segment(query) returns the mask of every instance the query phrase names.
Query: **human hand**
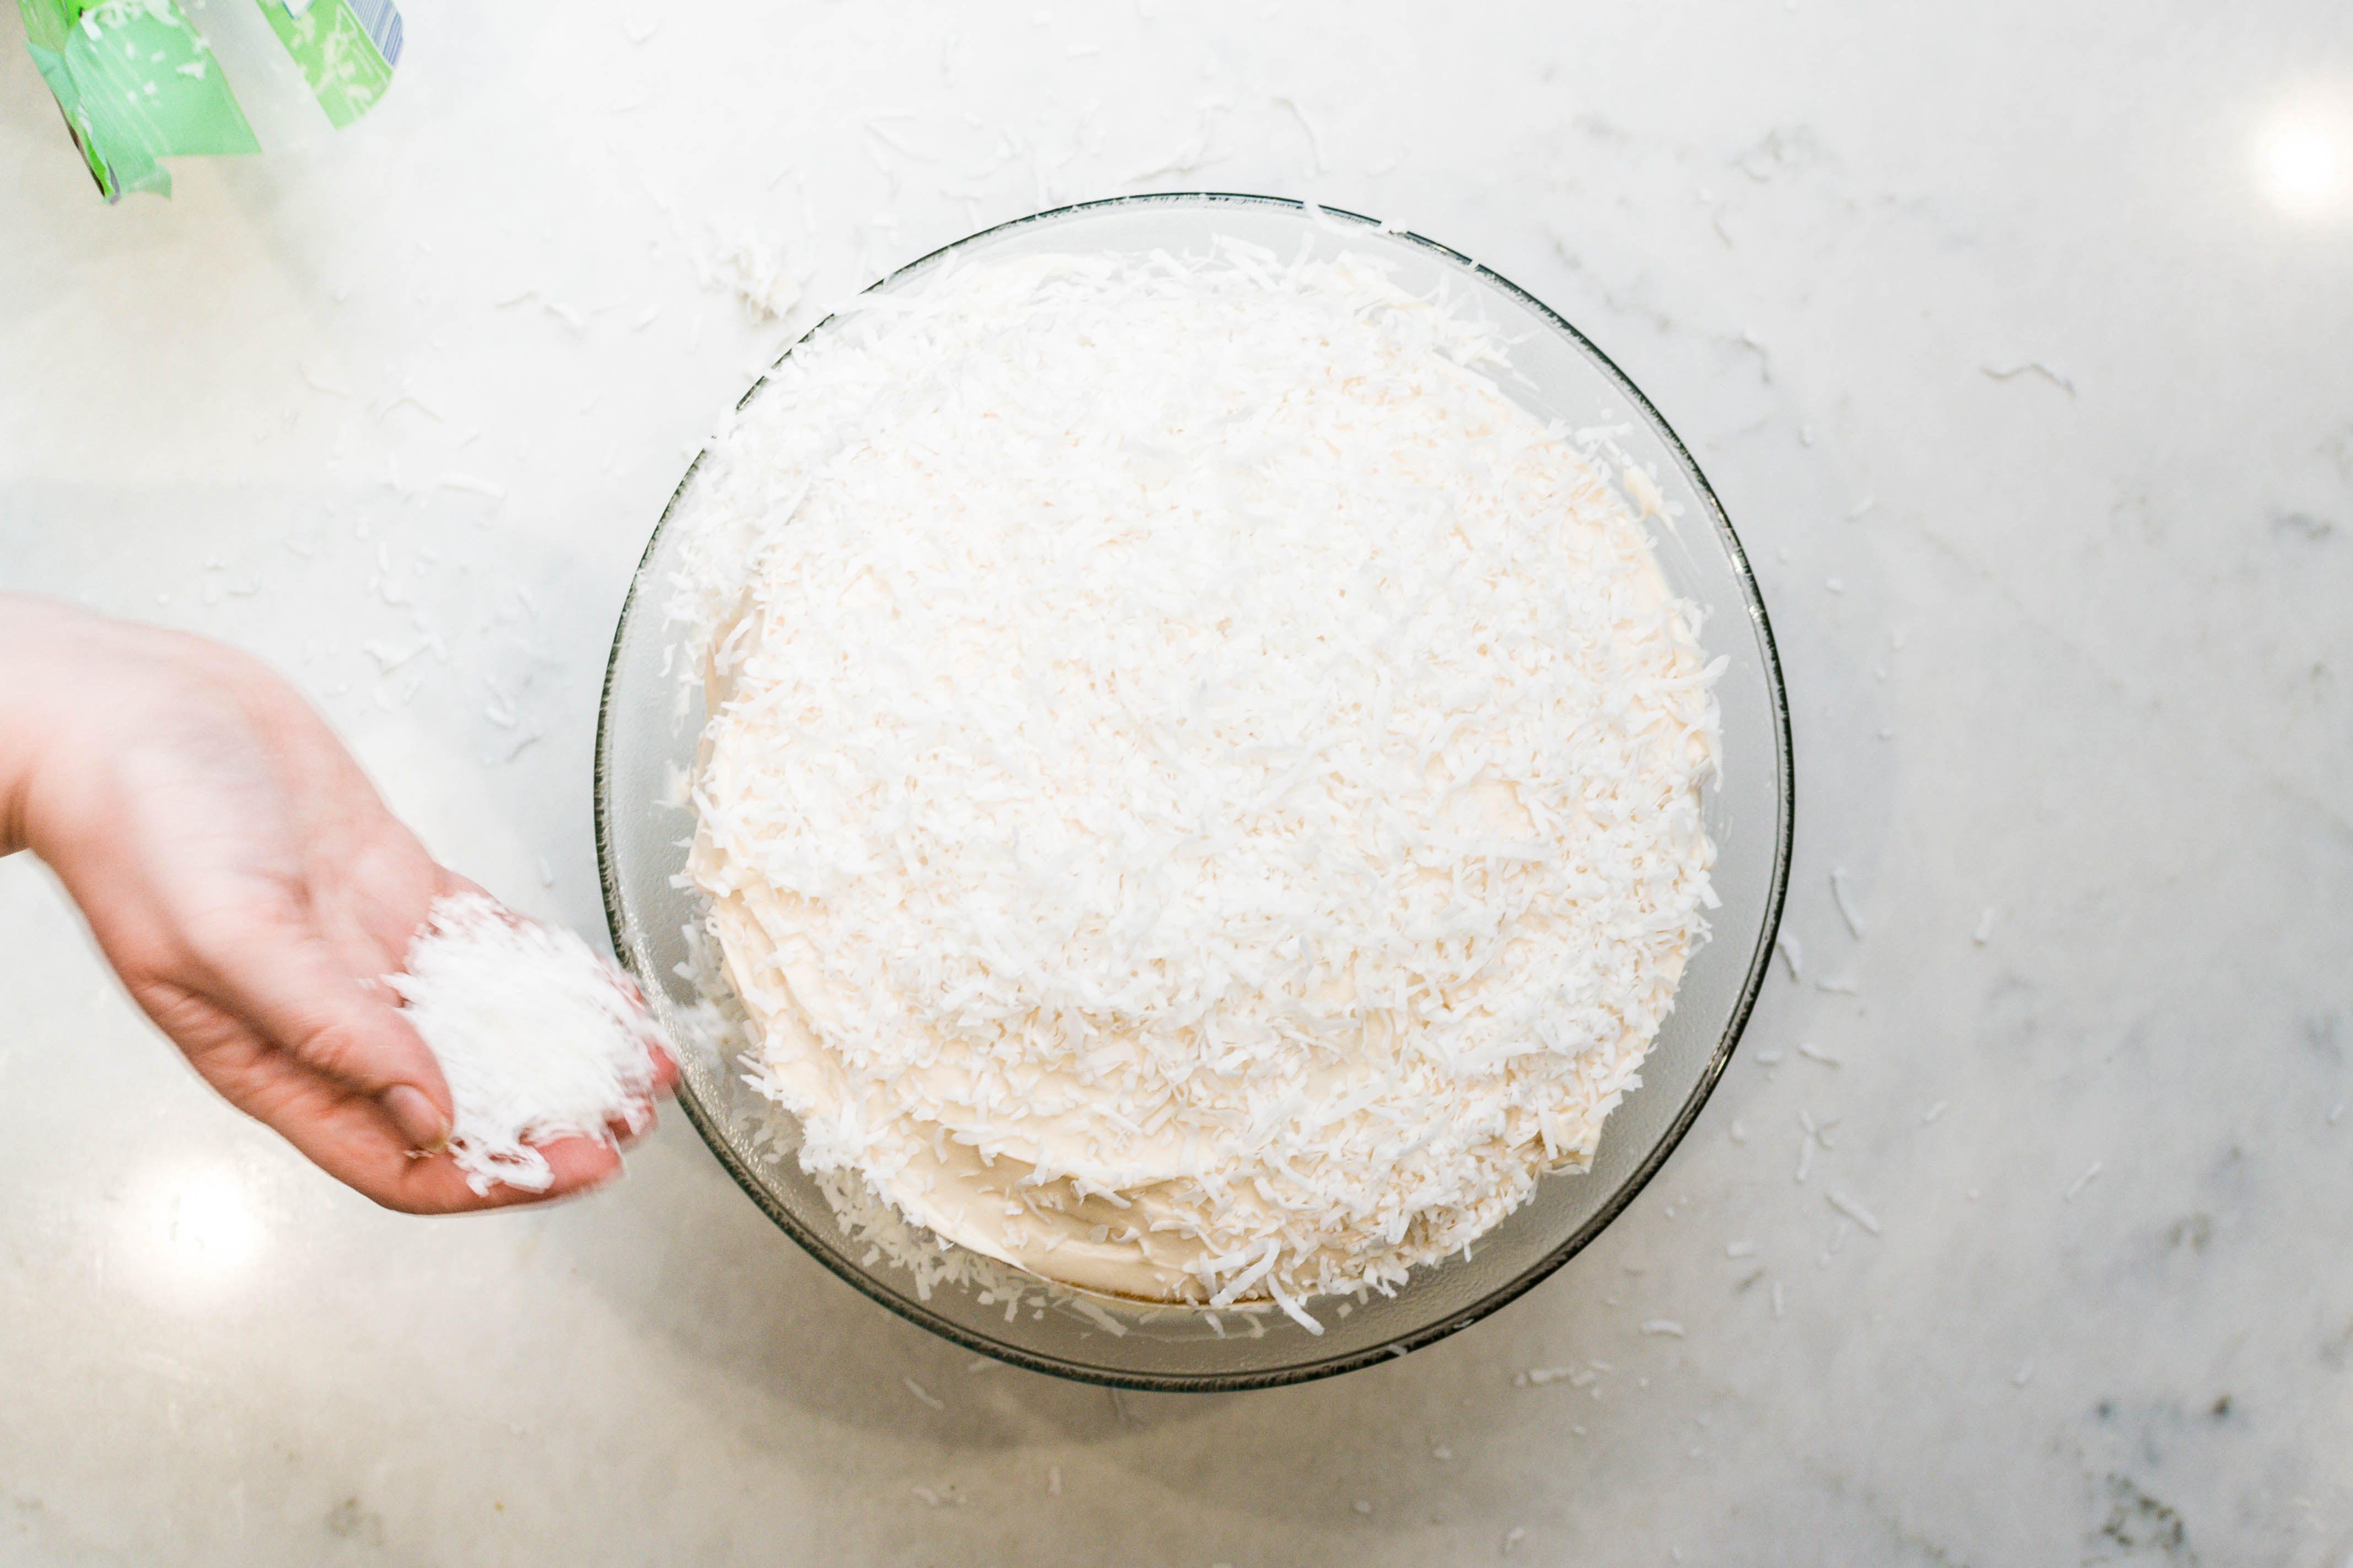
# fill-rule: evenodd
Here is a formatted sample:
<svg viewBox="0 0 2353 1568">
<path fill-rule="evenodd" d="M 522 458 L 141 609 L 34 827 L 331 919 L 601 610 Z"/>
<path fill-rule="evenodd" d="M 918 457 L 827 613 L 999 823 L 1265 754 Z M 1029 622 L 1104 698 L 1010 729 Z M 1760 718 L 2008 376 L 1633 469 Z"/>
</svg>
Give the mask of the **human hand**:
<svg viewBox="0 0 2353 1568">
<path fill-rule="evenodd" d="M 555 1179 L 546 1193 L 473 1192 L 443 1146 L 453 1110 L 440 1068 L 376 977 L 397 970 L 436 897 L 479 888 L 439 865 L 392 815 L 326 725 L 291 688 L 257 660 L 198 637 L 120 622 L 45 601 L 0 594 L 0 855 L 28 847 L 57 872 L 130 994 L 219 1093 L 279 1132 L 323 1170 L 388 1208 L 432 1214 L 542 1200 L 595 1186 L 619 1171 L 618 1152 L 594 1139 L 569 1137 L 543 1147 Z M 670 1089 L 676 1068 L 665 1059 L 656 1092 Z"/>
</svg>

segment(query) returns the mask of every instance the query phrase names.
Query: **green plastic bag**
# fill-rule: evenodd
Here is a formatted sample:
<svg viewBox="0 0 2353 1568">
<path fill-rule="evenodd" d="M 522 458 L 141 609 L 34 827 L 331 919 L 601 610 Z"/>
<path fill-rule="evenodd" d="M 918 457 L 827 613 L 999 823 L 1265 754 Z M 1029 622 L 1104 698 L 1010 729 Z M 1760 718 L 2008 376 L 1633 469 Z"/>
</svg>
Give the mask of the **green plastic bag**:
<svg viewBox="0 0 2353 1568">
<path fill-rule="evenodd" d="M 169 195 L 171 176 L 157 160 L 179 155 L 252 153 L 301 141 L 311 121 L 339 130 L 364 113 L 387 89 L 403 44 L 401 18 L 393 0 L 189 0 L 185 11 L 178 0 L 20 0 L 33 59 L 50 88 L 100 190 L 111 202 L 135 189 Z"/>
</svg>

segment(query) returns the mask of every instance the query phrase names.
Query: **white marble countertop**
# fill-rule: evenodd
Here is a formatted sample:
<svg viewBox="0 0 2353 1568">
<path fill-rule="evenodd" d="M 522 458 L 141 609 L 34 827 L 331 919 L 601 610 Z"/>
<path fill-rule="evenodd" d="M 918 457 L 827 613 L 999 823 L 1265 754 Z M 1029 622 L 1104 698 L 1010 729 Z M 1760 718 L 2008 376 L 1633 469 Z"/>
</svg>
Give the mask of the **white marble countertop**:
<svg viewBox="0 0 2353 1568">
<path fill-rule="evenodd" d="M 0 1562 L 36 1563 L 1430 1563 L 1434 1562 L 2319 1564 L 2353 1554 L 2353 15 L 2339 5 L 1886 7 L 1843 0 L 1714 7 L 1085 5 L 711 2 L 693 26 L 652 0 L 412 5 L 397 87 L 361 126 L 301 155 L 180 165 L 175 199 L 98 203 L 8 19 L 0 19 L 0 582 L 219 635 L 270 657 L 315 698 L 436 852 L 533 912 L 597 931 L 587 765 L 602 659 L 630 569 L 693 441 L 782 342 L 874 274 L 994 220 L 1101 194 L 1206 187 L 1307 195 L 1400 222 L 1476 256 L 1554 304 L 1614 355 L 1691 442 L 1758 564 L 1794 697 L 1801 816 L 1788 925 L 1803 967 L 1775 973 L 1736 1066 L 1665 1173 L 1594 1247 L 1516 1306 L 1399 1363 L 1271 1394 L 1142 1397 L 991 1369 L 853 1295 L 768 1226 L 673 1114 L 613 1194 L 552 1212 L 431 1224 L 374 1211 L 213 1099 L 125 1002 L 38 865 L 0 864 Z M 710 258 L 747 241 L 806 283 L 786 320 L 757 323 Z M 1588 1385 L 1514 1386 L 1518 1371 L 1591 1360 L 1612 1369 Z M 1868 1204 L 1883 1234 L 1841 1226 L 1831 1190 Z M 1804 1116 L 1826 1136 L 1797 1182 Z"/>
</svg>

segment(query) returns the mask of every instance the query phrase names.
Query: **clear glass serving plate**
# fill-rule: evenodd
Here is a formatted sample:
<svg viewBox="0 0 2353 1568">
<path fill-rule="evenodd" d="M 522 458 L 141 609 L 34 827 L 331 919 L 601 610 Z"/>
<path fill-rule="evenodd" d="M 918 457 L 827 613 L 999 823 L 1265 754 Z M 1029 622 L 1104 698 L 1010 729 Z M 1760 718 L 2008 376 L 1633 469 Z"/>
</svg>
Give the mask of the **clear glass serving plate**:
<svg viewBox="0 0 2353 1568">
<path fill-rule="evenodd" d="M 1526 292 L 1450 248 L 1354 215 L 1257 195 L 1143 195 L 1058 209 L 988 229 L 916 261 L 873 286 L 902 289 L 949 258 L 1050 251 L 1199 251 L 1219 236 L 1260 243 L 1282 255 L 1356 253 L 1381 258 L 1407 289 L 1447 291 L 1505 330 L 1516 378 L 1504 389 L 1539 417 L 1614 429 L 1616 446 L 1651 474 L 1668 516 L 1651 525 L 1660 562 L 1675 593 L 1707 607 L 1703 644 L 1730 660 L 1715 689 L 1722 712 L 1722 782 L 1704 797 L 1705 825 L 1717 847 L 1712 936 L 1688 963 L 1672 1014 L 1641 1068 L 1642 1083 L 1608 1120 L 1592 1170 L 1546 1177 L 1532 1200 L 1462 1256 L 1421 1269 L 1392 1298 L 1373 1296 L 1341 1317 L 1325 1302 L 1319 1337 L 1278 1313 L 1224 1314 L 1220 1334 L 1188 1309 L 1138 1314 L 1067 1300 L 1029 1302 L 1013 1313 L 976 1288 L 934 1286 L 927 1292 L 845 1230 L 791 1150 L 761 1140 L 775 1108 L 742 1082 L 740 1068 L 687 1030 L 678 1103 L 745 1194 L 812 1256 L 873 1300 L 973 1351 L 1039 1371 L 1114 1385 L 1157 1390 L 1226 1390 L 1304 1381 L 1404 1354 L 1474 1322 L 1527 1291 L 1590 1242 L 1659 1170 L 1694 1120 L 1730 1058 L 1766 973 L 1783 903 L 1793 828 L 1793 778 L 1786 695 L 1765 608 L 1737 538 L 1689 452 L 1641 393 L 1597 347 Z M 676 885 L 693 825 L 672 784 L 692 763 L 705 716 L 700 689 L 683 689 L 666 653 L 674 638 L 662 612 L 679 542 L 670 521 L 697 484 L 698 457 L 655 529 L 619 620 L 607 676 L 596 754 L 596 820 L 605 900 L 616 949 L 664 1020 L 676 1026 L 697 997 L 680 973 L 699 898 Z"/>
</svg>

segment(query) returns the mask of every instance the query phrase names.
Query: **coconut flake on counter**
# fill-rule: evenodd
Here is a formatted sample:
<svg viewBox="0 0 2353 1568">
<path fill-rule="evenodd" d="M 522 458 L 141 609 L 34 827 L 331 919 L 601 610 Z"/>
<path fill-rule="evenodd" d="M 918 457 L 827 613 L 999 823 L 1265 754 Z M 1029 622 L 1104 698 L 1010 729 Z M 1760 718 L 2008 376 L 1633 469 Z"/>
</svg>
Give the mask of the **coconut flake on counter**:
<svg viewBox="0 0 2353 1568">
<path fill-rule="evenodd" d="M 1309 142 L 1314 173 L 1320 176 L 1329 171 L 1324 138 L 1320 129 L 1296 100 L 1288 96 L 1277 96 L 1271 100 L 1275 105 L 1287 110 L 1304 133 Z"/>
<path fill-rule="evenodd" d="M 495 480 L 459 471 L 451 471 L 443 473 L 437 482 L 438 488 L 472 493 L 495 500 L 503 500 L 508 493 L 505 486 Z"/>
<path fill-rule="evenodd" d="M 1850 874 L 1844 868 L 1835 868 L 1829 873 L 1829 879 L 1834 903 L 1852 937 L 1860 941 L 1864 934 L 1862 923 L 1853 909 L 1846 885 Z"/>
<path fill-rule="evenodd" d="M 1870 1211 L 1855 1200 L 1834 1189 L 1825 1194 L 1827 1202 L 1834 1209 L 1874 1237 L 1883 1234 L 1880 1223 Z"/>
<path fill-rule="evenodd" d="M 2031 360 L 2002 366 L 1988 363 L 1978 366 L 1982 373 L 1992 379 L 2006 381 L 2026 374 L 2034 374 L 2063 390 L 2072 398 L 2076 395 L 2076 389 L 2071 379 L 2041 362 Z"/>
<path fill-rule="evenodd" d="M 409 949 L 404 971 L 383 977 L 442 1068 L 455 1108 L 449 1149 L 477 1194 L 499 1184 L 543 1193 L 554 1174 L 536 1145 L 575 1135 L 612 1142 L 615 1123 L 635 1133 L 649 1124 L 659 1056 L 668 1047 L 627 980 L 572 933 L 520 920 L 484 895 L 467 893 L 437 899 Z"/>
<path fill-rule="evenodd" d="M 707 237 L 691 253 L 702 284 L 732 293 L 755 324 L 777 321 L 788 316 L 803 297 L 804 277 L 790 268 L 781 247 L 773 247 L 746 221 L 720 217 L 712 221 Z"/>
</svg>

